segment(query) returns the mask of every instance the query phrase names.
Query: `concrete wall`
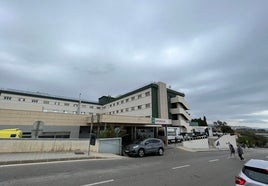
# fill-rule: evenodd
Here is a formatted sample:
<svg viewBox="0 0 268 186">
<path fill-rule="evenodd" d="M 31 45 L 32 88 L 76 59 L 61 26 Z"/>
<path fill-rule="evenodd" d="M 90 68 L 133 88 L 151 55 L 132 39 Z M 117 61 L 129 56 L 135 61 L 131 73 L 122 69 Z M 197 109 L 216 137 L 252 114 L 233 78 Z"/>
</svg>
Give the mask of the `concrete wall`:
<svg viewBox="0 0 268 186">
<path fill-rule="evenodd" d="M 43 140 L 37 139 L 39 140 L 19 139 L 1 139 L 0 142 L 0 153 L 6 153 L 27 152 L 67 152 L 79 150 L 84 151 L 88 151 L 89 141 L 90 140 Z"/>
<path fill-rule="evenodd" d="M 33 125 L 36 121 L 40 120 L 40 121 L 44 122 L 45 125 L 74 126 L 86 126 L 88 122 L 89 123 L 90 119 L 89 116 L 83 115 L 66 114 L 60 113 L 56 113 L 40 112 L 32 111 L 12 110 L 0 109 L 0 125 L 17 125 L 19 128 L 19 125 Z"/>
<path fill-rule="evenodd" d="M 168 108 L 167 93 L 166 84 L 162 82 L 159 82 L 158 85 L 159 86 L 158 93 L 158 105 L 159 111 L 158 109 L 159 118 L 165 119 L 169 119 L 168 114 Z"/>
<path fill-rule="evenodd" d="M 219 146 L 220 149 L 229 149 L 229 147 L 228 143 L 230 143 L 235 147 L 233 148 L 237 148 L 237 145 L 236 140 L 237 136 L 235 135 L 225 134 L 227 135 L 224 135 L 219 138 L 215 141 L 214 146 L 216 147 L 217 142 L 219 141 L 220 145 Z"/>
<path fill-rule="evenodd" d="M 188 141 L 184 141 L 182 142 L 184 147 L 191 149 L 209 149 L 208 140 L 207 138 L 203 139 L 193 140 Z"/>
<path fill-rule="evenodd" d="M 28 152 L 73 152 L 78 150 L 84 152 L 88 152 L 89 146 L 89 140 L 54 140 L 48 139 L 50 140 L 36 139 L 1 139 L 0 142 L 0 153 L 5 153 Z M 95 152 L 107 153 L 111 153 L 121 155 L 121 149 L 122 139 L 120 138 L 104 138 L 102 139 L 98 139 L 96 140 L 96 144 L 90 146 L 90 151 Z"/>
</svg>

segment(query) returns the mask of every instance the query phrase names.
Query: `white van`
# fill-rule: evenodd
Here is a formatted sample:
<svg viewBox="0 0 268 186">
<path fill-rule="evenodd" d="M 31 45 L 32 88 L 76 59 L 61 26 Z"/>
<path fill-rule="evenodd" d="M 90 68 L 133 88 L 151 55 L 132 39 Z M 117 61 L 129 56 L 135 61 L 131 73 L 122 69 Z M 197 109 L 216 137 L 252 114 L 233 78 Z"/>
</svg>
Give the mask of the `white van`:
<svg viewBox="0 0 268 186">
<path fill-rule="evenodd" d="M 168 143 L 182 142 L 181 141 L 183 140 L 183 136 L 181 134 L 180 136 L 181 130 L 179 127 L 167 127 L 167 135 Z"/>
</svg>

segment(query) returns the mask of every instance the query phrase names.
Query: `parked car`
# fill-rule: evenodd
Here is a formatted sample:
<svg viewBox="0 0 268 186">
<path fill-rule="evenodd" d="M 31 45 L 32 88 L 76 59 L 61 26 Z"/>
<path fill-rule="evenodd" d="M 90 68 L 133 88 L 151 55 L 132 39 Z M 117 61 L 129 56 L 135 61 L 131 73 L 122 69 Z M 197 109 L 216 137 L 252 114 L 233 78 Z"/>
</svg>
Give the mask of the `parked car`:
<svg viewBox="0 0 268 186">
<path fill-rule="evenodd" d="M 164 144 L 162 140 L 157 138 L 149 138 L 142 141 L 137 141 L 137 142 L 133 144 L 127 145 L 124 151 L 127 155 L 132 156 L 136 155 L 137 156 L 142 157 L 148 154 L 157 154 L 161 156 L 164 154 Z"/>
<path fill-rule="evenodd" d="M 247 186 L 267 186 L 268 184 L 268 161 L 255 159 L 252 159 L 247 162 L 244 165 L 241 171 L 237 177 L 236 175 L 236 181 L 235 179 L 236 186 L 242 186 L 240 185 Z"/>
<path fill-rule="evenodd" d="M 178 135 L 177 137 L 176 135 L 175 142 L 182 142 L 184 139 L 182 135 Z"/>
</svg>

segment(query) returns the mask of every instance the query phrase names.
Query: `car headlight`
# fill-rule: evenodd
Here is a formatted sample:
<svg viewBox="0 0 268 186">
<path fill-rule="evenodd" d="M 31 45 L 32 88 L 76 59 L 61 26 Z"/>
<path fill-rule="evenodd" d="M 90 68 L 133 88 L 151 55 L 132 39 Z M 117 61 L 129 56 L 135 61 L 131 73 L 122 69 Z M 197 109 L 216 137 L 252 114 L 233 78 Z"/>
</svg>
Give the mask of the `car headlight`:
<svg viewBox="0 0 268 186">
<path fill-rule="evenodd" d="M 133 146 L 133 150 L 134 149 L 138 148 L 138 145 L 134 145 L 136 146 Z"/>
</svg>

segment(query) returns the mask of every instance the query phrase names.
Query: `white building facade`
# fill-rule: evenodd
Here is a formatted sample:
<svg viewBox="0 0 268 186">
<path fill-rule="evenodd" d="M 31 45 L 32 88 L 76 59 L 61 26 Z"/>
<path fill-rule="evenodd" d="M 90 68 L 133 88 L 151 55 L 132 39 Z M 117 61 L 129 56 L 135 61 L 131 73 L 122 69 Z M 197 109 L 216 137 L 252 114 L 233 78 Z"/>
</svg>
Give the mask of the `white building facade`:
<svg viewBox="0 0 268 186">
<path fill-rule="evenodd" d="M 104 116 L 100 118 L 106 118 L 104 123 L 117 125 L 141 127 L 154 126 L 159 127 L 160 124 L 152 122 L 156 120 L 155 118 L 171 122 L 163 123 L 165 125 L 182 127 L 185 131 L 190 131 L 191 129 L 189 124 L 191 120 L 191 115 L 187 112 L 190 108 L 185 99 L 185 95 L 184 94 L 171 89 L 167 88 L 165 83 L 161 82 L 156 83 L 151 83 L 135 90 L 119 96 L 118 97 L 104 96 L 99 98 L 98 102 L 93 102 L 77 99 L 72 99 L 56 96 L 52 96 L 47 94 L 10 90 L 0 90 L 0 111 L 9 110 L 50 113 L 55 113 L 64 115 L 77 115 L 85 117 L 88 116 L 88 121 L 90 121 L 91 116 Z M 70 135 L 72 137 L 81 137 L 84 130 L 88 130 L 89 123 L 85 123 L 85 126 L 78 126 L 80 134 Z M 0 129 L 14 127 L 19 124 L 17 120 L 13 125 L 5 123 L 6 120 L 0 121 Z M 64 125 L 55 123 L 51 123 L 51 130 L 53 130 L 53 125 L 64 130 Z M 136 134 L 136 130 L 131 129 L 131 133 Z M 129 117 L 127 120 L 124 118 Z M 100 123 L 103 121 L 97 121 Z"/>
</svg>

